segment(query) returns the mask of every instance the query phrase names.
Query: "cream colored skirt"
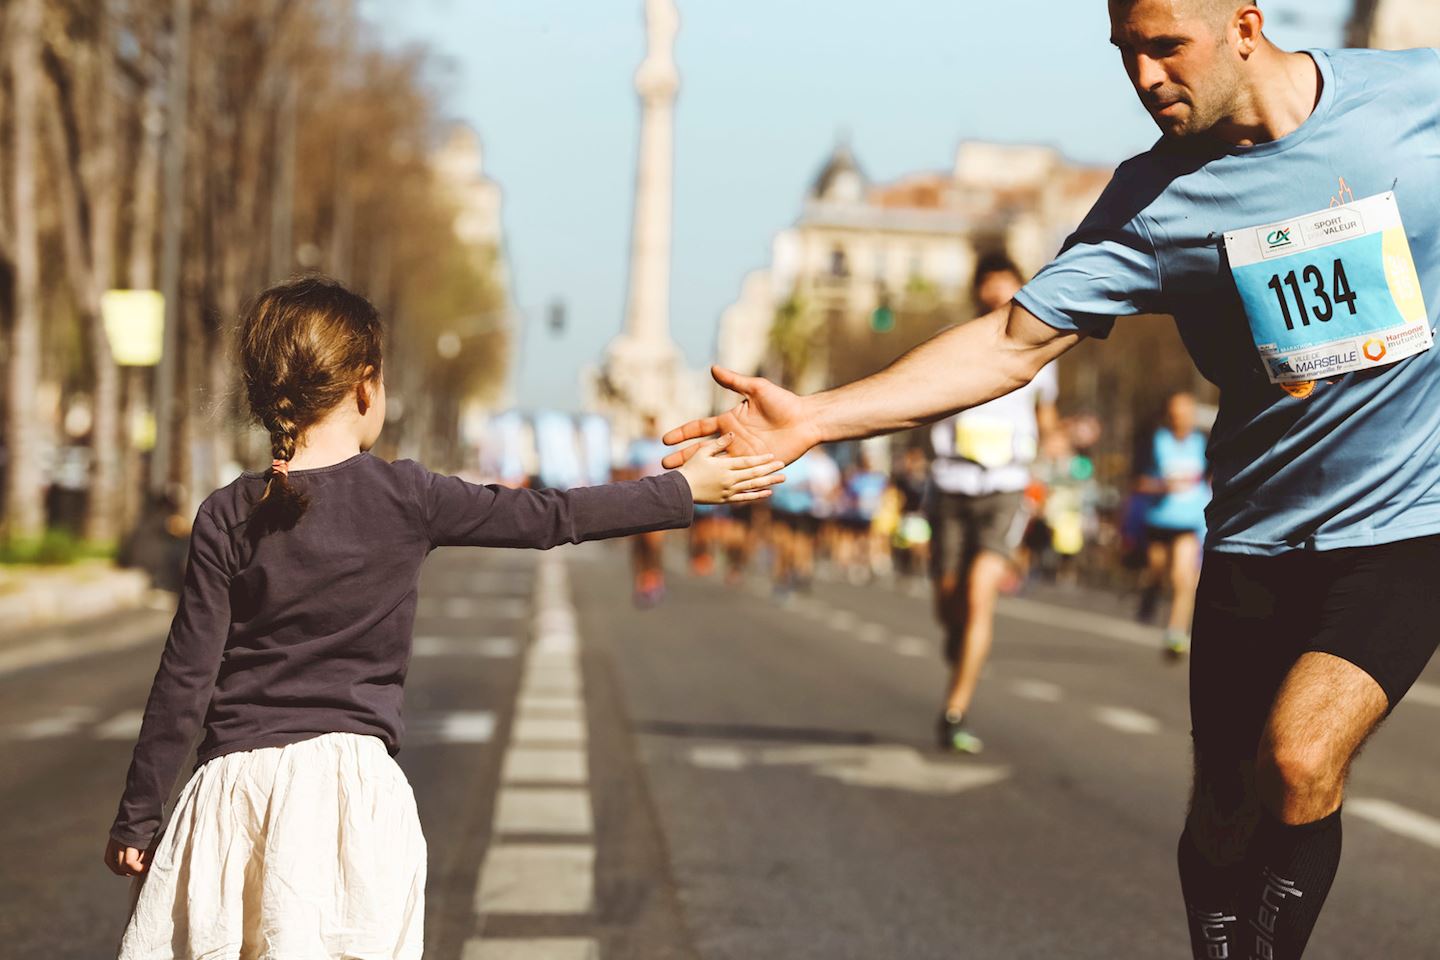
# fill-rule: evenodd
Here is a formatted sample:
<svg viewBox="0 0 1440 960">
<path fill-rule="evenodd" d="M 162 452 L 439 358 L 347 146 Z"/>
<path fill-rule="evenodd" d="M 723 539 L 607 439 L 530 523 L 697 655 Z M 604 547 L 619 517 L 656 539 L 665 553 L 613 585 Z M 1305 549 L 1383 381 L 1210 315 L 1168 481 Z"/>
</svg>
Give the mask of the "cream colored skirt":
<svg viewBox="0 0 1440 960">
<path fill-rule="evenodd" d="M 133 911 L 118 954 L 124 960 L 421 960 L 427 852 L 411 787 L 379 738 L 349 733 L 331 733 L 289 745 L 226 754 L 204 763 L 184 787 L 148 869 L 132 886 Z"/>
</svg>

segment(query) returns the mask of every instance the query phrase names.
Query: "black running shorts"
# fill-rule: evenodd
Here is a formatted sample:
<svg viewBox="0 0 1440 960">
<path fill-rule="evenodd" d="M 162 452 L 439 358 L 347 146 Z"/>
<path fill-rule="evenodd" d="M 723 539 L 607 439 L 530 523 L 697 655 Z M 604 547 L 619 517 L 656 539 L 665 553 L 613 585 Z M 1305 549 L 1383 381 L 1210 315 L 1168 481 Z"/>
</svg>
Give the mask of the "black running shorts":
<svg viewBox="0 0 1440 960">
<path fill-rule="evenodd" d="M 1197 592 L 1190 675 L 1192 725 L 1198 753 L 1254 755 L 1280 685 L 1295 662 L 1306 652 L 1323 652 L 1344 659 L 1376 679 L 1394 709 L 1428 663 L 1440 639 L 1440 535 L 1381 545 L 1323 551 L 1297 551 L 1269 558 L 1207 551 Z"/>
</svg>

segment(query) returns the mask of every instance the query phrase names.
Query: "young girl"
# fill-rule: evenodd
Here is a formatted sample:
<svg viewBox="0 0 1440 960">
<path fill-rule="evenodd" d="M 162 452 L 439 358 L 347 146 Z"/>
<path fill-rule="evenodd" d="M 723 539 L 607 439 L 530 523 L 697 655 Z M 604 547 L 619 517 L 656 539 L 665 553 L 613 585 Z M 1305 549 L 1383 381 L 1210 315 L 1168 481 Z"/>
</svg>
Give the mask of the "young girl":
<svg viewBox="0 0 1440 960">
<path fill-rule="evenodd" d="M 369 302 L 328 279 L 300 279 L 261 293 L 242 319 L 239 348 L 250 408 L 270 434 L 274 460 L 266 473 L 247 473 L 205 499 L 195 519 L 183 592 L 150 694 L 104 861 L 114 873 L 132 877 L 133 911 L 120 948 L 121 960 L 148 958 L 421 958 L 427 852 L 410 786 L 394 759 L 403 735 L 402 702 L 422 560 L 438 545 L 546 547 L 689 525 L 694 502 L 737 502 L 767 497 L 781 464 L 769 457 L 722 457 L 727 435 L 679 470 L 639 481 L 565 491 L 512 490 L 439 475 L 410 460 L 388 462 L 369 454 L 385 419 L 381 321 Z M 162 807 L 201 728 L 197 766 L 162 833 Z"/>
</svg>

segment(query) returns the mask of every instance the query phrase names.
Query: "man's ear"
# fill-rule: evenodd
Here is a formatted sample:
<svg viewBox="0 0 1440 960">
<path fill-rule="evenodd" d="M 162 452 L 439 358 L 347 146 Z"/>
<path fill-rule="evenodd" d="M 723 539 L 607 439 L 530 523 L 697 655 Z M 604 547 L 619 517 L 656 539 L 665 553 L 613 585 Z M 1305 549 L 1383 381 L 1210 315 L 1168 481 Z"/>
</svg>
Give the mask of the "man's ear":
<svg viewBox="0 0 1440 960">
<path fill-rule="evenodd" d="M 1263 38 L 1264 14 L 1253 4 L 1238 11 L 1234 26 L 1238 36 L 1238 49 L 1242 58 L 1248 59 L 1259 47 Z"/>
</svg>

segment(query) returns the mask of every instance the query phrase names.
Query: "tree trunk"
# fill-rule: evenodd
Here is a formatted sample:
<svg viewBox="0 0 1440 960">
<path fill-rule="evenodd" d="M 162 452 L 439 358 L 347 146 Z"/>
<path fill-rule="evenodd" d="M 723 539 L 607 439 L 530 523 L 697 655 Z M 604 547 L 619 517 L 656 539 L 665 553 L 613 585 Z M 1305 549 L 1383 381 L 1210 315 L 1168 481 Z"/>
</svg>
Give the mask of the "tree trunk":
<svg viewBox="0 0 1440 960">
<path fill-rule="evenodd" d="M 132 185 L 129 247 L 125 281 L 131 289 L 150 290 L 156 287 L 155 258 L 158 234 L 157 225 L 161 147 L 165 123 L 160 92 L 162 79 L 153 75 L 146 75 L 139 101 L 139 138 Z M 126 411 L 122 433 L 124 449 L 122 473 L 122 528 L 131 530 L 141 517 L 145 480 L 139 447 L 138 428 L 147 410 L 152 410 L 145 368 L 131 368 L 126 379 Z"/>
<path fill-rule="evenodd" d="M 15 268 L 13 321 L 7 375 L 7 440 L 5 514 L 7 534 L 14 539 L 39 538 L 45 527 L 42 472 L 35 401 L 39 383 L 40 336 L 40 280 L 36 189 L 37 107 L 41 86 L 40 40 L 42 0 L 17 0 L 9 6 L 12 17 L 7 34 L 12 95 L 13 239 Z"/>
</svg>

